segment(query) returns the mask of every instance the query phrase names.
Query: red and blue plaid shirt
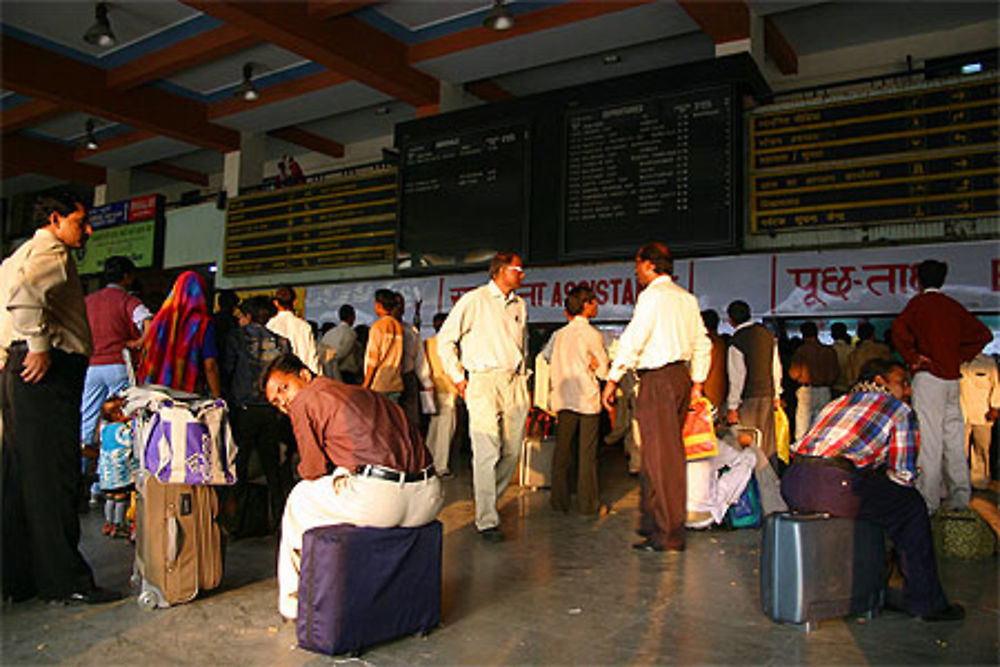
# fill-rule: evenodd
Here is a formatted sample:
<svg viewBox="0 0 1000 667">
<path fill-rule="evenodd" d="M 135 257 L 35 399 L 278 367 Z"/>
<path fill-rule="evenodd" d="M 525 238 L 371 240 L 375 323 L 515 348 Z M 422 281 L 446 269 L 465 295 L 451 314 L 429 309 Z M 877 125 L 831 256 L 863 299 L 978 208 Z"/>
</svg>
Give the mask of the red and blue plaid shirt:
<svg viewBox="0 0 1000 667">
<path fill-rule="evenodd" d="M 919 434 L 915 412 L 906 404 L 890 394 L 873 390 L 852 392 L 833 401 L 823 408 L 814 425 L 795 447 L 795 454 L 823 457 L 842 457 L 848 459 L 859 469 L 870 469 L 886 465 L 891 478 L 898 483 L 911 487 L 918 474 L 916 462 L 919 448 Z"/>
</svg>

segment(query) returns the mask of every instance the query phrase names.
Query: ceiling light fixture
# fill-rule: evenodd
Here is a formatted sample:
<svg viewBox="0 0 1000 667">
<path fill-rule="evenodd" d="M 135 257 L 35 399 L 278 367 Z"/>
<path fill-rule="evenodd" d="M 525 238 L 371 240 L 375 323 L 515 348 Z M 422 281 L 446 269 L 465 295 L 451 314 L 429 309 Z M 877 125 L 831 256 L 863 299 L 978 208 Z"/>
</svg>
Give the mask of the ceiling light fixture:
<svg viewBox="0 0 1000 667">
<path fill-rule="evenodd" d="M 95 22 L 85 33 L 83 38 L 86 42 L 103 48 L 107 48 L 115 45 L 117 40 L 111 28 L 108 17 L 108 4 L 104 2 L 98 2 L 95 7 Z"/>
<path fill-rule="evenodd" d="M 234 96 L 239 97 L 248 102 L 253 102 L 259 99 L 260 94 L 251 80 L 253 72 L 253 64 L 248 62 L 243 65 L 242 74 L 242 81 L 235 91 Z"/>
<path fill-rule="evenodd" d="M 390 111 L 389 107 L 385 106 L 376 108 L 374 113 L 376 116 L 380 116 L 389 115 Z"/>
<path fill-rule="evenodd" d="M 494 4 L 485 17 L 483 23 L 484 27 L 499 31 L 511 29 L 515 23 L 513 15 L 508 7 L 505 5 L 504 0 L 494 0 Z"/>
<path fill-rule="evenodd" d="M 86 120 L 85 127 L 85 147 L 89 150 L 97 150 L 99 146 L 94 132 L 95 126 L 95 122 L 93 118 Z"/>
<path fill-rule="evenodd" d="M 602 59 L 603 65 L 610 65 L 619 64 L 621 61 L 621 57 L 617 54 L 606 54 Z"/>
</svg>

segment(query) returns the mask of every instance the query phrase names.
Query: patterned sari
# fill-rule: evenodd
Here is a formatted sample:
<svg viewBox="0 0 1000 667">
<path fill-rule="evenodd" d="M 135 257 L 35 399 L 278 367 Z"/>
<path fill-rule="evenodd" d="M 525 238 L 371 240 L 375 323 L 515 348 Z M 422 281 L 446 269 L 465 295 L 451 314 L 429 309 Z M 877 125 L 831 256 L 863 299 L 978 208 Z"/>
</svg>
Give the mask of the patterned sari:
<svg viewBox="0 0 1000 667">
<path fill-rule="evenodd" d="M 211 322 L 206 295 L 207 290 L 203 277 L 192 271 L 186 271 L 179 276 L 165 302 L 153 320 L 144 345 L 137 380 L 140 384 L 158 384 L 189 392 L 195 391 L 202 360 L 202 346 L 207 328 Z"/>
</svg>

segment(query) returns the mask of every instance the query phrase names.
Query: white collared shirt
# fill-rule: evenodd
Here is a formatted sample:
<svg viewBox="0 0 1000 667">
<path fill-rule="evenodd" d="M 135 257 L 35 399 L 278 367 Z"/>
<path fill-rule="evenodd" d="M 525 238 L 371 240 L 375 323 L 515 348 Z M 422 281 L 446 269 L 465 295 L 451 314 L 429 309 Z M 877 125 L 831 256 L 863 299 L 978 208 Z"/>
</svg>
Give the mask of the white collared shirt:
<svg viewBox="0 0 1000 667">
<path fill-rule="evenodd" d="M 321 374 L 317 350 L 311 326 L 304 320 L 298 317 L 292 311 L 280 311 L 265 324 L 267 329 L 290 340 L 293 352 L 314 374 Z"/>
<path fill-rule="evenodd" d="M 691 381 L 704 382 L 711 364 L 711 342 L 704 327 L 696 297 L 673 282 L 669 276 L 661 275 L 651 282 L 638 296 L 632 318 L 619 340 L 618 351 L 608 378 L 617 384 L 628 369 L 655 369 L 677 361 L 690 362 Z"/>
<path fill-rule="evenodd" d="M 569 410 L 583 414 L 597 414 L 601 411 L 599 379 L 607 378 L 609 361 L 602 334 L 590 324 L 586 317 L 576 316 L 566 325 L 555 332 L 542 352 L 543 357 L 550 363 L 550 403 L 553 411 Z M 591 358 L 597 362 L 597 369 L 591 369 Z"/>
<path fill-rule="evenodd" d="M 437 337 L 439 357 L 445 370 L 455 383 L 465 381 L 465 371 L 473 373 L 498 370 L 514 372 L 523 372 L 526 321 L 527 317 L 525 302 L 512 291 L 506 297 L 492 280 L 487 284 L 479 287 L 463 295 L 450 312 Z"/>
</svg>

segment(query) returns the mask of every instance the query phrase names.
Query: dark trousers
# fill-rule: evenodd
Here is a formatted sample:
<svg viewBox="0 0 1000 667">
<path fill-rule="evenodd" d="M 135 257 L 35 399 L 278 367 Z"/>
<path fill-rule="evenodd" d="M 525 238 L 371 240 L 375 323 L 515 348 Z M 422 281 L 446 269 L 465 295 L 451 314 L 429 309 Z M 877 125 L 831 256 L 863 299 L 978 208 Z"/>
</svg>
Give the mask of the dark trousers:
<svg viewBox="0 0 1000 667">
<path fill-rule="evenodd" d="M 271 528 L 280 526 L 286 496 L 289 489 L 283 482 L 280 466 L 280 442 L 286 433 L 282 423 L 282 415 L 270 405 L 252 405 L 233 410 L 235 433 L 239 449 L 237 457 L 237 489 L 247 483 L 248 465 L 251 454 L 256 451 L 266 478 L 271 511 Z M 242 494 L 236 493 L 238 499 Z"/>
<path fill-rule="evenodd" d="M 415 372 L 410 371 L 402 374 L 403 386 L 403 390 L 398 400 L 398 404 L 402 407 L 408 421 L 419 429 L 421 425 L 421 411 L 419 395 L 421 387 Z"/>
<path fill-rule="evenodd" d="M 35 594 L 43 598 L 59 598 L 95 587 L 91 569 L 79 551 L 80 529 L 77 508 L 81 480 L 80 457 L 80 411 L 83 386 L 88 362 L 87 357 L 54 349 L 50 352 L 52 363 L 44 378 L 36 384 L 25 383 L 20 377 L 27 349 L 22 345 L 14 345 L 2 374 L 4 436 L 3 451 L 3 587 L 5 596 L 23 599 Z"/>
<path fill-rule="evenodd" d="M 559 410 L 556 428 L 556 445 L 553 457 L 550 500 L 552 508 L 558 511 L 568 511 L 570 504 L 570 475 L 573 467 L 574 439 L 577 439 L 577 501 L 578 511 L 582 514 L 596 514 L 600 507 L 597 470 L 597 450 L 600 418 L 600 414 L 584 414 L 569 410 Z"/>
<path fill-rule="evenodd" d="M 907 610 L 914 615 L 925 615 L 942 609 L 947 603 L 938 575 L 929 519 L 925 502 L 917 489 L 896 484 L 881 471 L 858 473 L 821 465 L 793 463 L 782 479 L 782 493 L 791 508 L 803 512 L 829 511 L 836 516 L 852 516 L 851 512 L 856 508 L 855 518 L 874 522 L 886 530 L 900 557 L 900 564 L 904 580 L 904 599 Z"/>
<path fill-rule="evenodd" d="M 681 432 L 690 401 L 691 381 L 688 370 L 683 363 L 674 363 L 655 370 L 641 371 L 639 375 L 640 386 L 636 404 L 636 417 L 638 422 L 642 452 L 640 474 L 640 531 L 665 548 L 682 549 L 685 543 L 686 489 L 686 461 Z"/>
</svg>

